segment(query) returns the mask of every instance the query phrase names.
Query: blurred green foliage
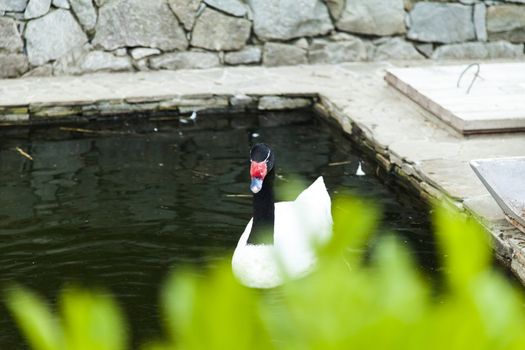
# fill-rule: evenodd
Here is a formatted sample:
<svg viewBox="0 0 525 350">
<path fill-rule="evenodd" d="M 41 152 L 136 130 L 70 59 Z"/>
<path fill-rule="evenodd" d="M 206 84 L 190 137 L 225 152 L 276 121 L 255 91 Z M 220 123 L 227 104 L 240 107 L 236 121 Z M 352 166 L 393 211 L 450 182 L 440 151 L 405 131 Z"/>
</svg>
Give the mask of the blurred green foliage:
<svg viewBox="0 0 525 350">
<path fill-rule="evenodd" d="M 477 224 L 441 206 L 434 208 L 435 234 L 444 259 L 444 288 L 437 294 L 416 268 L 408 251 L 392 235 L 384 237 L 366 263 L 363 256 L 368 238 L 377 229 L 378 213 L 370 204 L 347 198 L 334 201 L 334 236 L 331 242 L 319 249 L 319 260 L 317 270 L 300 280 L 293 280 L 274 290 L 262 291 L 245 288 L 234 279 L 228 262 L 212 270 L 203 278 L 189 270 L 177 271 L 168 279 L 161 296 L 165 338 L 144 344 L 143 350 L 194 349 L 448 349 L 525 349 L 525 313 L 522 293 L 492 267 L 488 237 Z M 26 339 L 34 350 L 72 350 L 95 349 L 119 350 L 127 347 L 122 316 L 114 300 L 103 292 L 89 292 L 67 287 L 60 298 L 59 315 L 55 315 L 39 297 L 17 286 L 7 293 L 7 303 Z"/>
<path fill-rule="evenodd" d="M 64 349 L 87 350 L 122 350 L 127 348 L 127 338 L 122 315 L 116 303 L 112 297 L 100 291 L 91 292 L 73 287 L 65 288 L 60 297 L 60 318 L 53 313 L 47 303 L 38 296 L 29 291 L 16 285 L 7 292 L 7 305 L 32 349 L 39 350 L 55 350 Z"/>
</svg>

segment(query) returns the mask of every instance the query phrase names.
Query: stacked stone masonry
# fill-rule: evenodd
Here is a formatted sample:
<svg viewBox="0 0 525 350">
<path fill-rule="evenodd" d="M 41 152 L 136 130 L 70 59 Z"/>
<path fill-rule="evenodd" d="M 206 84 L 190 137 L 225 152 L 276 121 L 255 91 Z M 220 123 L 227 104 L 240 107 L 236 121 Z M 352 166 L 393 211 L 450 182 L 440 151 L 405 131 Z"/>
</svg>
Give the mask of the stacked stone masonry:
<svg viewBox="0 0 525 350">
<path fill-rule="evenodd" d="M 72 75 L 104 71 L 138 71 L 168 69 L 195 69 L 235 65 L 258 65 L 273 66 L 361 61 L 440 59 L 477 59 L 510 58 L 523 59 L 525 38 L 525 0 L 467 0 L 451 1 L 383 0 L 67 0 L 0 0 L 0 78 L 13 78 L 26 76 Z"/>
</svg>

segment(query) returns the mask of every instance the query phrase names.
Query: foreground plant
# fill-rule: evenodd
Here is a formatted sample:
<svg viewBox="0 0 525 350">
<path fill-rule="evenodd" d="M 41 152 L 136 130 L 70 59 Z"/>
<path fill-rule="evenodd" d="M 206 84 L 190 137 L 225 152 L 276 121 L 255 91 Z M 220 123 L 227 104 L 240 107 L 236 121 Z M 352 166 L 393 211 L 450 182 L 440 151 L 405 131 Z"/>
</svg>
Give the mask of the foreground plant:
<svg viewBox="0 0 525 350">
<path fill-rule="evenodd" d="M 15 286 L 7 292 L 7 304 L 24 336 L 33 350 L 58 350 L 62 349 L 87 350 L 122 350 L 127 348 L 127 337 L 121 312 L 112 297 L 99 291 L 98 292 L 82 290 L 73 287 L 64 289 L 60 296 L 59 317 L 52 312 L 48 304 L 38 296 L 29 291 L 18 286 Z"/>
<path fill-rule="evenodd" d="M 188 270 L 174 272 L 163 289 L 161 304 L 164 315 L 165 339 L 146 343 L 145 350 L 194 349 L 464 349 L 521 349 L 525 347 L 525 312 L 521 293 L 492 267 L 489 243 L 485 234 L 477 224 L 439 206 L 434 209 L 435 234 L 444 259 L 444 289 L 437 294 L 417 270 L 409 253 L 392 235 L 383 238 L 367 262 L 362 259 L 367 238 L 376 230 L 377 214 L 375 210 L 355 200 L 344 199 L 334 202 L 334 237 L 328 245 L 319 248 L 319 263 L 316 271 L 304 278 L 288 282 L 281 288 L 265 292 L 244 288 L 232 276 L 227 262 L 203 278 Z M 16 289 L 8 293 L 8 305 L 30 345 L 36 350 L 122 349 L 126 346 L 123 322 L 114 301 L 106 295 L 75 290 L 63 292 L 60 322 L 39 298 L 24 289 Z"/>
</svg>

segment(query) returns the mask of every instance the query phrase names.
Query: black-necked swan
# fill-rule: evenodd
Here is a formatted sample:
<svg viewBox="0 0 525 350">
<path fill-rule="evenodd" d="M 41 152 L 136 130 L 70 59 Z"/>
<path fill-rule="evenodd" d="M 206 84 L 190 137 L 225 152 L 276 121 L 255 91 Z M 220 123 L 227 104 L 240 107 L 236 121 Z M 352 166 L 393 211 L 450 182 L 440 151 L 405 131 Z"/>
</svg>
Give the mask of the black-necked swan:
<svg viewBox="0 0 525 350">
<path fill-rule="evenodd" d="M 332 229 L 331 201 L 323 180 L 322 175 L 299 195 L 295 201 L 279 202 L 275 204 L 273 184 L 275 175 L 275 155 L 268 145 L 260 143 L 253 146 L 250 153 L 251 164 L 250 169 L 251 183 L 250 188 L 253 193 L 253 217 L 247 225 L 239 240 L 232 258 L 232 269 L 234 274 L 241 283 L 251 288 L 271 288 L 282 284 L 285 278 L 296 278 L 304 275 L 314 267 L 316 261 L 315 246 L 327 241 L 331 237 Z"/>
</svg>

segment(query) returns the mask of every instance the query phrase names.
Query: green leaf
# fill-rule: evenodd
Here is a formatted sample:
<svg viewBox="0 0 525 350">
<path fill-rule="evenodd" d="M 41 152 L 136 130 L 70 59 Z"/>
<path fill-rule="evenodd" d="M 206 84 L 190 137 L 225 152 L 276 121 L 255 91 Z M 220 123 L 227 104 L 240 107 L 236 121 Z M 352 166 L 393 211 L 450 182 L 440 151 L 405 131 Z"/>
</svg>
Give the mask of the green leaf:
<svg viewBox="0 0 525 350">
<path fill-rule="evenodd" d="M 382 296 L 377 296 L 385 314 L 390 313 L 400 320 L 411 322 L 418 319 L 426 308 L 427 298 L 429 294 L 428 287 L 424 285 L 410 254 L 399 242 L 393 235 L 382 238 L 378 245 L 373 258 L 375 269 L 369 273 L 375 274 L 378 287 L 378 291 Z"/>
<path fill-rule="evenodd" d="M 251 290 L 239 284 L 233 277 L 229 263 L 216 267 L 206 280 L 197 278 L 194 273 L 187 271 L 172 276 L 169 280 L 162 298 L 170 340 L 169 346 L 185 349 L 265 349 L 269 347 L 267 333 L 263 326 L 258 310 L 258 295 Z"/>
<path fill-rule="evenodd" d="M 120 311 L 116 303 L 110 295 L 100 292 L 92 292 L 79 289 L 75 287 L 65 288 L 61 296 L 61 309 L 63 317 L 63 324 L 67 349 L 74 350 L 89 350 L 93 349 L 104 350 L 122 350 L 126 348 L 127 344 L 127 338 L 123 319 Z"/>
<path fill-rule="evenodd" d="M 182 270 L 175 273 L 171 274 L 162 292 L 161 298 L 165 323 L 164 325 L 170 337 L 170 342 L 176 342 L 180 336 L 182 341 L 191 336 L 194 323 L 194 317 L 197 294 L 198 294 L 198 282 L 196 276 L 192 274 L 189 270 Z"/>
<path fill-rule="evenodd" d="M 16 286 L 7 290 L 6 300 L 7 306 L 16 321 L 24 336 L 33 350 L 55 350 L 64 349 L 62 340 L 62 336 L 56 320 L 49 307 L 45 301 L 35 294 L 20 286 Z"/>
<path fill-rule="evenodd" d="M 458 291 L 465 290 L 470 282 L 482 272 L 489 268 L 491 261 L 491 256 L 490 245 L 487 233 L 475 222 L 471 219 L 463 217 L 455 210 L 448 208 L 443 205 L 435 206 L 434 216 L 435 232 L 438 244 L 440 249 L 444 255 L 444 264 L 447 275 L 447 279 L 450 287 L 454 288 Z"/>
<path fill-rule="evenodd" d="M 484 271 L 474 282 L 471 287 L 472 300 L 479 315 L 481 323 L 493 348 L 503 347 L 516 348 L 523 348 L 525 345 L 525 335 L 523 332 L 523 326 L 525 323 L 525 314 L 523 309 L 524 301 L 523 294 L 514 288 L 507 279 L 500 274 L 493 271 Z"/>
</svg>

